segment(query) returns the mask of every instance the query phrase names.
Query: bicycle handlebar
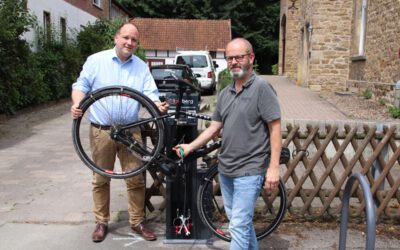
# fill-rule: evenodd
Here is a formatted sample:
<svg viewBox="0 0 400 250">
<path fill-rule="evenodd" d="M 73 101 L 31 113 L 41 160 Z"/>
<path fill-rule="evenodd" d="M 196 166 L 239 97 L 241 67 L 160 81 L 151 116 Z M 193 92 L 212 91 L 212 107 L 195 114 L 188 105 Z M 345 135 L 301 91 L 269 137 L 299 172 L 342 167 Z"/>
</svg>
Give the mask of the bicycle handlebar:
<svg viewBox="0 0 400 250">
<path fill-rule="evenodd" d="M 187 111 L 180 111 L 179 113 L 184 115 L 193 117 L 198 118 L 204 120 L 212 121 L 210 120 L 212 120 L 211 116 L 196 113 Z"/>
</svg>

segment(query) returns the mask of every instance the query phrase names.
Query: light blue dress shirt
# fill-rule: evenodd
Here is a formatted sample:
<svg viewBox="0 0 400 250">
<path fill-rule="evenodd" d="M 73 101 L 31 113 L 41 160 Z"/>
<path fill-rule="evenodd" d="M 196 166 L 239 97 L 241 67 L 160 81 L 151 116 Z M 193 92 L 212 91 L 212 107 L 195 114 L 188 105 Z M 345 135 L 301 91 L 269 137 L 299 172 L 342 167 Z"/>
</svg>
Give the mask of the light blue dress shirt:
<svg viewBox="0 0 400 250">
<path fill-rule="evenodd" d="M 153 101 L 159 101 L 159 93 L 157 87 L 146 63 L 134 55 L 124 63 L 117 57 L 115 49 L 106 50 L 89 56 L 85 63 L 78 79 L 72 86 L 72 90 L 79 90 L 86 94 L 107 86 L 118 85 L 126 86 L 134 89 L 142 93 L 148 97 Z M 116 121 L 121 124 L 136 121 L 138 117 L 140 106 L 137 102 L 124 97 L 108 97 L 102 99 L 100 103 L 93 105 L 89 114 L 89 120 L 93 123 L 101 125 L 113 125 Z M 105 107 L 107 107 L 108 111 L 104 111 Z"/>
</svg>

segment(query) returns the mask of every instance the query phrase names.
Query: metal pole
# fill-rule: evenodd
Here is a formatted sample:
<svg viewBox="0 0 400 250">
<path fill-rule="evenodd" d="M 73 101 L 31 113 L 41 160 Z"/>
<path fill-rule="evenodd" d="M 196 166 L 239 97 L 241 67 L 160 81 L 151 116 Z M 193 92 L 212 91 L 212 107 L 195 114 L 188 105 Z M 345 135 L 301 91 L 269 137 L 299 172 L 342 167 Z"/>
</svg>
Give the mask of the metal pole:
<svg viewBox="0 0 400 250">
<path fill-rule="evenodd" d="M 365 177 L 359 173 L 355 173 L 350 176 L 347 182 L 345 188 L 342 205 L 341 220 L 339 242 L 339 250 L 346 250 L 346 245 L 347 227 L 349 215 L 349 205 L 350 193 L 355 180 L 358 180 L 361 186 L 363 191 L 366 208 L 367 227 L 366 248 L 364 249 L 371 250 L 375 249 L 375 227 L 376 219 L 374 205 L 369 185 Z"/>
</svg>

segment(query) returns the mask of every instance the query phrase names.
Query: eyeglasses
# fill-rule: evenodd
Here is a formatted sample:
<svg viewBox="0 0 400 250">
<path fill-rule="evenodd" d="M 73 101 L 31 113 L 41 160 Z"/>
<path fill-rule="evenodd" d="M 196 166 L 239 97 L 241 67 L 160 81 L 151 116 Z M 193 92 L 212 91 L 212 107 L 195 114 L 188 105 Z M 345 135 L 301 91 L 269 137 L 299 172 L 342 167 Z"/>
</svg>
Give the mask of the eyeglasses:
<svg viewBox="0 0 400 250">
<path fill-rule="evenodd" d="M 244 60 L 245 56 L 249 55 L 249 53 L 246 54 L 234 56 L 229 56 L 225 57 L 225 58 L 227 62 L 232 62 L 234 58 L 237 62 L 242 62 Z"/>
</svg>

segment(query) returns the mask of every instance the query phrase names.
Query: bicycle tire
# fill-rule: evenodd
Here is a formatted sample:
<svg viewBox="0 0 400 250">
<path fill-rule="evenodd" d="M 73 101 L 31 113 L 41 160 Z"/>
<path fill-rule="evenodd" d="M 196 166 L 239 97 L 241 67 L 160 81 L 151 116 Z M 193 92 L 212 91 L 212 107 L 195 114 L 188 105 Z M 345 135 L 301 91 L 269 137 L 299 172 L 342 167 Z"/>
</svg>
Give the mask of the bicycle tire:
<svg viewBox="0 0 400 250">
<path fill-rule="evenodd" d="M 215 164 L 208 170 L 199 187 L 197 198 L 197 208 L 202 221 L 216 236 L 225 241 L 232 241 L 227 230 L 228 222 L 227 216 L 225 214 L 222 199 L 222 197 L 215 197 L 214 195 L 218 190 L 218 164 Z M 277 193 L 271 195 L 272 199 L 272 207 L 270 205 L 263 208 L 262 215 L 259 211 L 260 207 L 260 201 L 265 202 L 261 195 L 257 202 L 256 209 L 253 219 L 256 232 L 257 240 L 260 240 L 269 235 L 277 228 L 283 219 L 286 212 L 286 207 L 287 199 L 285 186 L 281 180 L 280 180 Z M 277 202 L 278 204 L 277 209 L 275 209 Z M 278 200 L 274 198 L 278 196 Z"/>
<path fill-rule="evenodd" d="M 78 155 L 85 165 L 95 172 L 103 176 L 119 179 L 128 178 L 139 174 L 145 171 L 154 158 L 158 156 L 163 147 L 164 133 L 164 125 L 157 108 L 152 101 L 141 93 L 133 89 L 123 86 L 111 86 L 99 89 L 86 96 L 80 103 L 80 108 L 84 114 L 80 117 L 73 120 L 72 131 L 72 136 L 74 147 Z M 91 109 L 95 109 L 103 115 L 103 121 L 106 120 L 108 129 L 103 129 L 111 136 L 115 136 L 115 132 L 123 126 L 130 122 L 128 120 L 136 119 L 143 122 L 139 125 L 135 126 L 130 130 L 121 130 L 125 139 L 125 144 L 120 141 L 114 140 L 114 143 L 121 147 L 125 147 L 141 161 L 141 164 L 134 169 L 127 171 L 118 170 L 118 166 L 110 170 L 105 170 L 94 161 L 90 151 L 90 144 L 88 128 L 91 122 L 89 117 Z M 135 108 L 137 111 L 137 117 L 132 118 L 132 113 Z M 139 131 L 140 128 L 140 138 L 131 131 Z"/>
</svg>

